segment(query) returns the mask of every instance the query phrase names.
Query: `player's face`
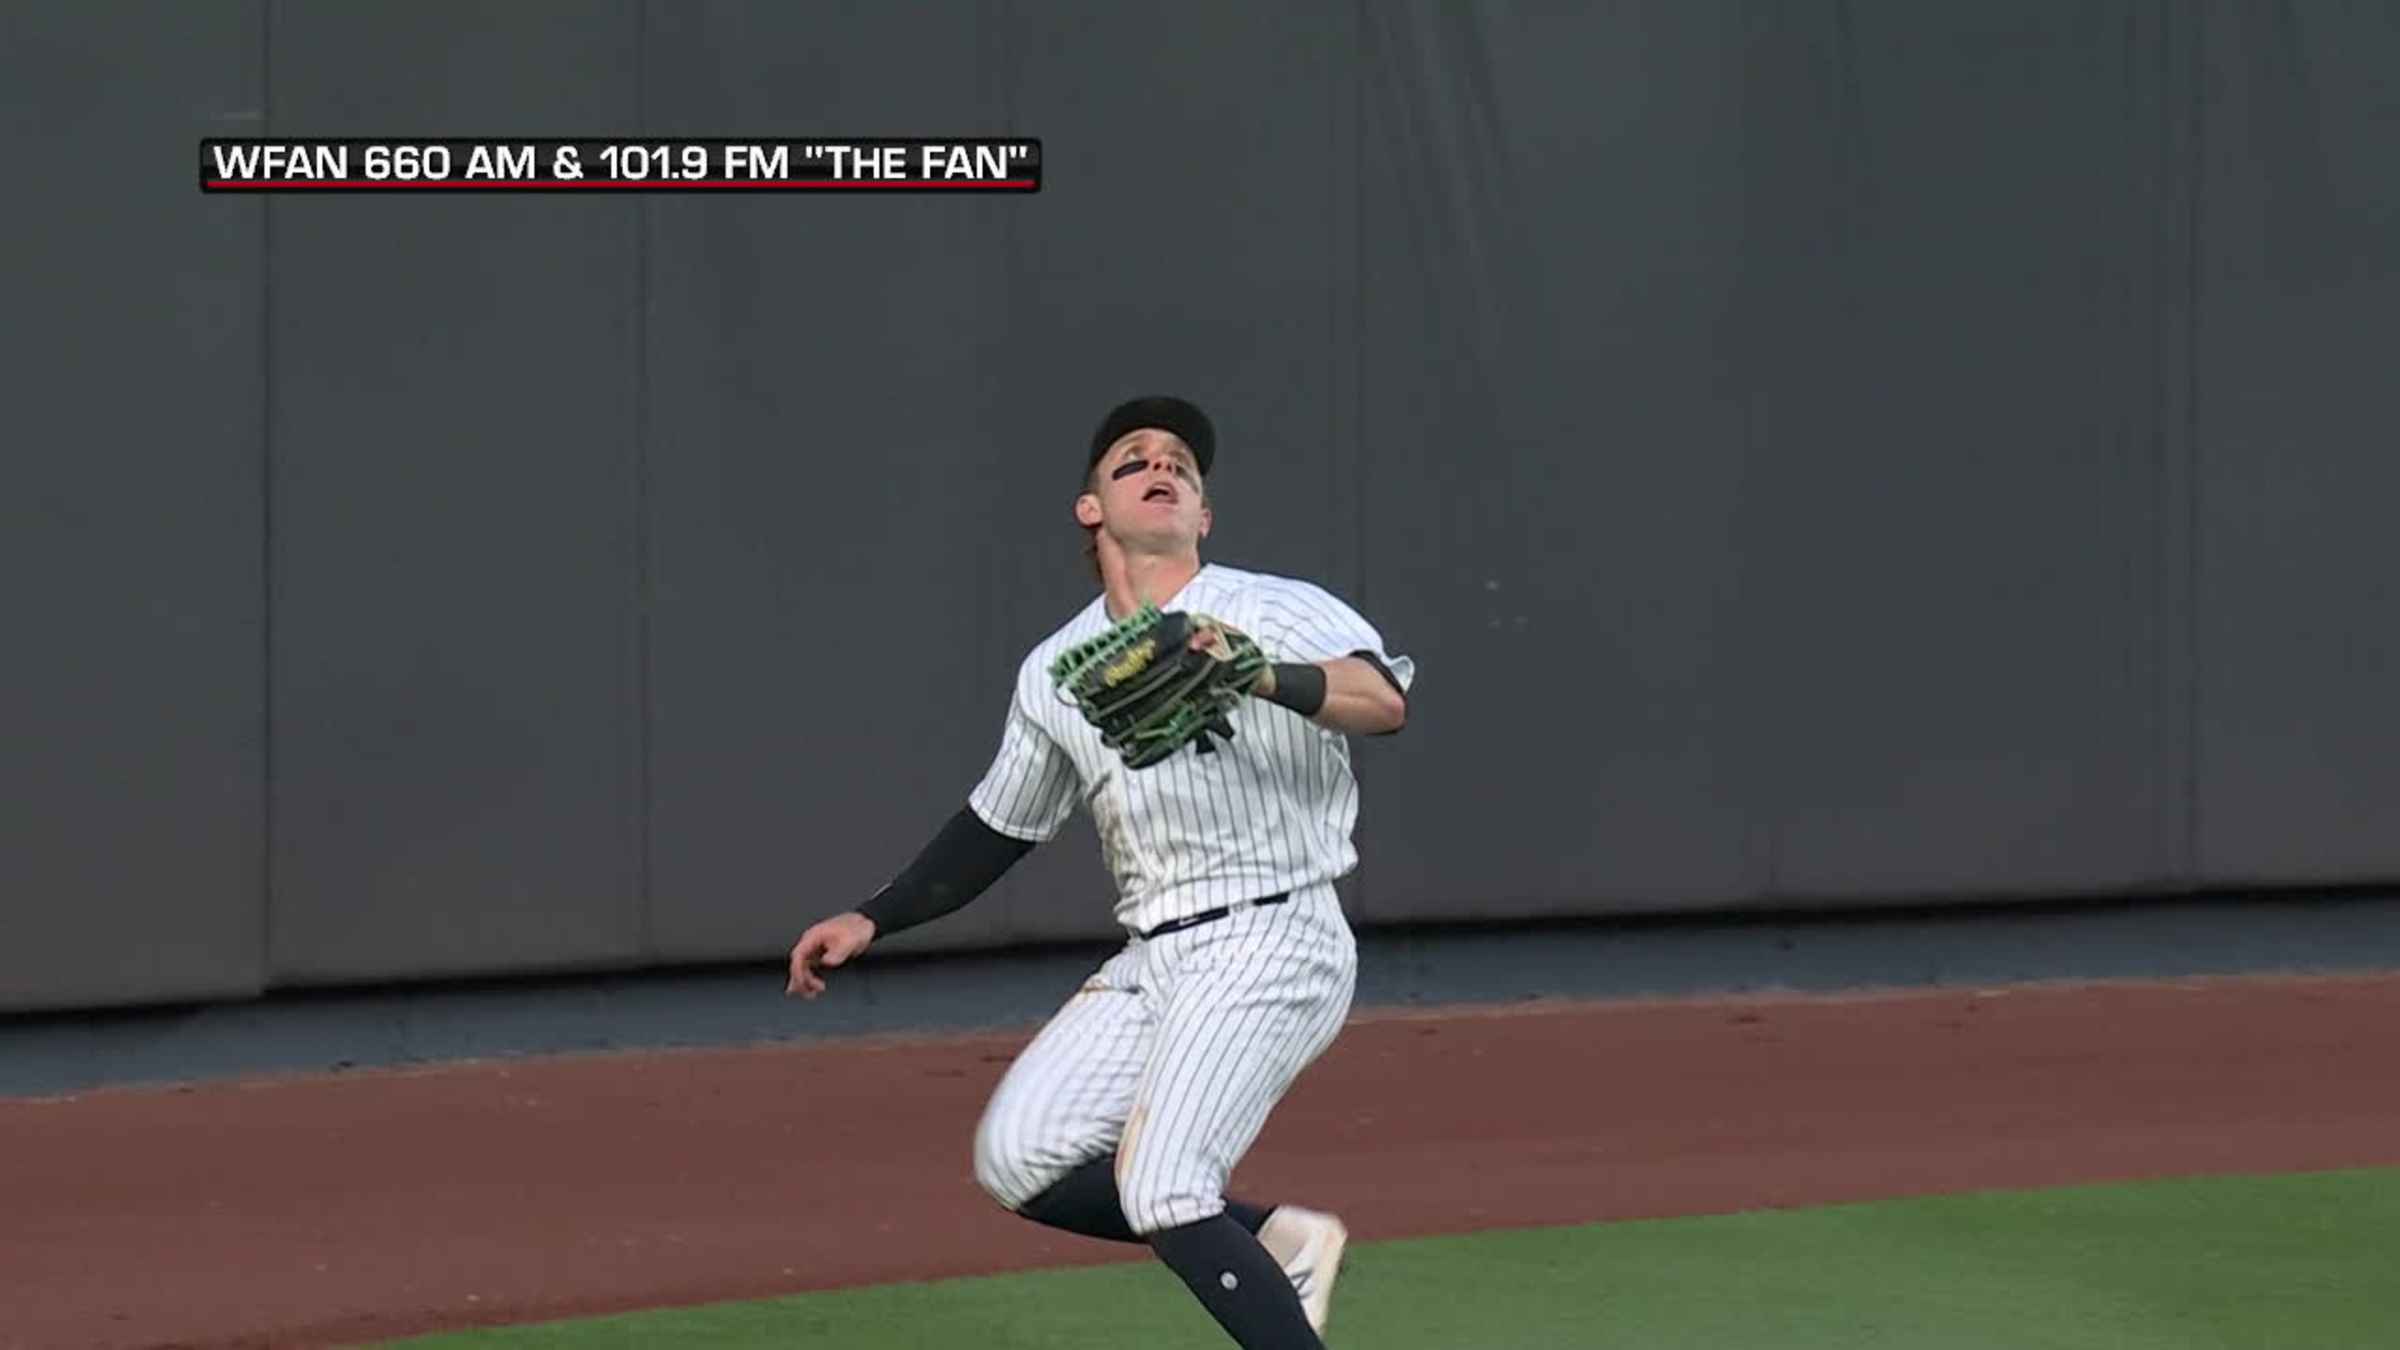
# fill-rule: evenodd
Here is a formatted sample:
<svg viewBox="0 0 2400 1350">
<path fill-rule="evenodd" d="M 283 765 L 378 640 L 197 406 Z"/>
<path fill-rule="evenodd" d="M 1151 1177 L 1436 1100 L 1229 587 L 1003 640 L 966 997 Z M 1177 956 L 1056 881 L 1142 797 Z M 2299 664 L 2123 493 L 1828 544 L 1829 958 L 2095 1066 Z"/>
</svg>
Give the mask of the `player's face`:
<svg viewBox="0 0 2400 1350">
<path fill-rule="evenodd" d="M 1160 543 L 1196 542 L 1207 534 L 1211 521 L 1196 460 L 1180 437 L 1159 429 L 1138 429 L 1113 444 L 1095 468 L 1091 490 L 1078 512 L 1097 517 L 1083 523 L 1104 524 L 1121 540 Z"/>
</svg>

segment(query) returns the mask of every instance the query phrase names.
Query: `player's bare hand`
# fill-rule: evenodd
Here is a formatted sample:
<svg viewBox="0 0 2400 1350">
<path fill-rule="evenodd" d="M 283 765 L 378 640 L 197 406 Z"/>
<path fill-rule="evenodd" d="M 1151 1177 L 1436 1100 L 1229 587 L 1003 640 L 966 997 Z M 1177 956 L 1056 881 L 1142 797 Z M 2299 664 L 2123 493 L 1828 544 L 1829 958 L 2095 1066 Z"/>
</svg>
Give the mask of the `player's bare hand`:
<svg viewBox="0 0 2400 1350">
<path fill-rule="evenodd" d="M 857 912 L 848 912 L 823 920 L 807 930 L 792 949 L 786 993 L 813 1000 L 826 989 L 826 983 L 819 970 L 840 967 L 866 949 L 875 936 L 876 928 L 872 920 Z"/>
<path fill-rule="evenodd" d="M 1214 649 L 1221 659 L 1231 659 L 1231 647 L 1226 638 L 1227 633 L 1239 635 L 1239 631 L 1219 620 L 1208 616 L 1194 616 L 1187 645 L 1191 651 L 1205 651 Z M 1251 694 L 1267 698 L 1275 689 L 1274 668 L 1270 665 L 1262 670 L 1250 689 Z"/>
<path fill-rule="evenodd" d="M 1188 648 L 1193 651 L 1211 651 L 1221 659 L 1231 659 L 1231 638 L 1242 636 L 1240 630 L 1210 615 L 1192 615 L 1190 621 L 1190 629 L 1187 641 Z"/>
</svg>

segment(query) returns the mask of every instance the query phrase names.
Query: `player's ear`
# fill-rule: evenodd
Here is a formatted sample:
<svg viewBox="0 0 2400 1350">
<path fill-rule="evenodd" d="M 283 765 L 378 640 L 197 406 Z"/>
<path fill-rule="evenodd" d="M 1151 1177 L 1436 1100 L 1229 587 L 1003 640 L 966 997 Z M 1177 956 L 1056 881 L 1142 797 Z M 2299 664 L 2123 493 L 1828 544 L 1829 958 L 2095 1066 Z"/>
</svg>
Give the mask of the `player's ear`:
<svg viewBox="0 0 2400 1350">
<path fill-rule="evenodd" d="M 1099 498 L 1094 493 L 1086 492 L 1077 497 L 1074 504 L 1074 514 L 1078 524 L 1086 528 L 1092 528 L 1101 525 L 1103 520 Z"/>
<path fill-rule="evenodd" d="M 1200 509 L 1198 525 L 1198 536 L 1204 540 L 1209 534 L 1213 525 L 1213 510 L 1204 500 Z"/>
</svg>

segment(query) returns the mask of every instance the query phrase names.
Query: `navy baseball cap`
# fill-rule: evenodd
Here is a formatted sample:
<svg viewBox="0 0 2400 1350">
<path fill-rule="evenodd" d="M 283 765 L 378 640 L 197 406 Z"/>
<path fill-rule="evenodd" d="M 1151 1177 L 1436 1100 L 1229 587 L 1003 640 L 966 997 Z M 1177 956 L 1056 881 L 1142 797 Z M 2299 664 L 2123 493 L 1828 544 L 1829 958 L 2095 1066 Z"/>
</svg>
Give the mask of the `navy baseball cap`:
<svg viewBox="0 0 2400 1350">
<path fill-rule="evenodd" d="M 1212 421 L 1197 405 L 1173 396 L 1145 396 L 1127 400 L 1110 411 L 1093 434 L 1085 472 L 1087 476 L 1112 444 L 1132 431 L 1147 428 L 1163 429 L 1176 435 L 1189 447 L 1203 477 L 1210 473 L 1216 448 Z"/>
</svg>

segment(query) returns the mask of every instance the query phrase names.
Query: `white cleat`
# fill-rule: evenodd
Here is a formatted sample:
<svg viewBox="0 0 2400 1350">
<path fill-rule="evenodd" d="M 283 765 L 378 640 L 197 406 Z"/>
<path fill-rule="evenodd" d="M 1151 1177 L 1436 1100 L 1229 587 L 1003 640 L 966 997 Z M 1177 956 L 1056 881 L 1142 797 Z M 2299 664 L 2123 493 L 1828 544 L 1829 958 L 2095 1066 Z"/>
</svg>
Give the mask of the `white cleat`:
<svg viewBox="0 0 2400 1350">
<path fill-rule="evenodd" d="M 1321 1335 L 1327 1325 L 1334 1282 L 1339 1273 L 1347 1241 L 1347 1229 L 1337 1216 L 1288 1205 L 1274 1209 L 1258 1234 L 1259 1241 L 1278 1262 L 1293 1283 L 1311 1327 Z"/>
</svg>

